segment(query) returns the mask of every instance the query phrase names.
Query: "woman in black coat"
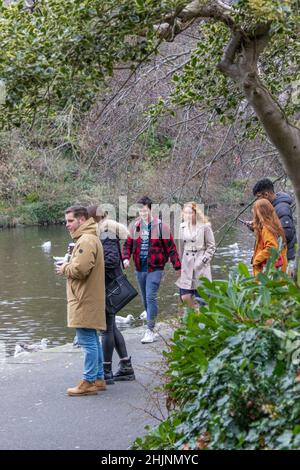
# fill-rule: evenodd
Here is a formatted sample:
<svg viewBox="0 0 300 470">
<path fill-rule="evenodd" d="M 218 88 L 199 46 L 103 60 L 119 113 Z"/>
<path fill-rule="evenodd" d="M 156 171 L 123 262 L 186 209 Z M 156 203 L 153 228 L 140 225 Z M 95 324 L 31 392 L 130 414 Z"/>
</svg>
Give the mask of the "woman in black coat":
<svg viewBox="0 0 300 470">
<path fill-rule="evenodd" d="M 116 381 L 127 381 L 135 379 L 134 371 L 131 363 L 131 359 L 128 355 L 124 338 L 116 324 L 115 315 L 111 315 L 106 312 L 106 318 L 107 330 L 101 332 L 101 341 L 103 350 L 104 362 L 104 377 L 108 385 L 112 384 Z M 93 217 L 98 224 L 98 234 L 103 246 L 105 269 L 105 283 L 106 285 L 121 274 L 122 274 L 120 252 L 119 237 L 126 238 L 127 230 L 123 225 L 107 218 L 107 212 L 103 212 L 100 206 L 89 206 L 87 209 L 90 217 Z M 118 371 L 114 374 L 112 372 L 112 359 L 114 348 L 120 359 Z"/>
</svg>

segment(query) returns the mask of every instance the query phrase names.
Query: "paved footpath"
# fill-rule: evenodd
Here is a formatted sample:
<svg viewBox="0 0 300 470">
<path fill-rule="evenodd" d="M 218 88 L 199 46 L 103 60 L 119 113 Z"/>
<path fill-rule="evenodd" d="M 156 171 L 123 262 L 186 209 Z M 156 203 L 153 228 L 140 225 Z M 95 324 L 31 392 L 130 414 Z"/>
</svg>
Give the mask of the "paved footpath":
<svg viewBox="0 0 300 470">
<path fill-rule="evenodd" d="M 9 359 L 0 364 L 0 449 L 60 449 L 121 450 L 128 449 L 136 437 L 144 434 L 145 424 L 156 425 L 157 421 L 143 410 L 148 409 L 150 401 L 148 391 L 158 383 L 157 372 L 160 368 L 161 351 L 166 345 L 161 337 L 154 344 L 144 345 L 140 344 L 141 328 L 125 330 L 125 334 L 128 350 L 132 357 L 137 380 L 132 382 L 119 382 L 109 386 L 107 390 L 95 396 L 79 397 L 67 397 L 66 388 L 76 385 L 81 377 L 83 362 L 83 358 L 81 350 L 68 345 Z M 118 361 L 114 356 L 114 371 Z M 153 410 L 158 415 L 159 411 Z"/>
</svg>

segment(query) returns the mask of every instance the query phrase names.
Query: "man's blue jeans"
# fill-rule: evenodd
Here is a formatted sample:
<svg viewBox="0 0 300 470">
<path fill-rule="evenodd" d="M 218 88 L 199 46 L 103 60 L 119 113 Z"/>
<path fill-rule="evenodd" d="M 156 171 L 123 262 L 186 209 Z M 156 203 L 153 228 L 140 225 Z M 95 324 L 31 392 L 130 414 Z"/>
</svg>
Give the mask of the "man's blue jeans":
<svg viewBox="0 0 300 470">
<path fill-rule="evenodd" d="M 76 334 L 78 339 L 78 343 L 84 351 L 84 368 L 83 379 L 92 382 L 98 379 L 104 379 L 103 364 L 103 356 L 102 347 L 99 340 L 99 337 L 95 329 L 83 328 L 76 328 Z"/>
<path fill-rule="evenodd" d="M 156 270 L 152 272 L 143 272 L 135 271 L 135 274 L 140 287 L 140 291 L 144 307 L 147 313 L 147 325 L 149 329 L 153 330 L 155 325 L 155 319 L 158 313 L 157 298 L 158 291 L 163 274 L 163 270 Z"/>
</svg>

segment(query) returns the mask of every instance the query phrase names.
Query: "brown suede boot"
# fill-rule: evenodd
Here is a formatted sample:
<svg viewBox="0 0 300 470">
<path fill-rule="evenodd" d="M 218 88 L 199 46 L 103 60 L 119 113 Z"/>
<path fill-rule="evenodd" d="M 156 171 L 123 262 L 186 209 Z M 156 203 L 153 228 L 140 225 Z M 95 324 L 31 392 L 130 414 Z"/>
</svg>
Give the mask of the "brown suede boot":
<svg viewBox="0 0 300 470">
<path fill-rule="evenodd" d="M 79 396 L 92 395 L 96 395 L 98 391 L 98 389 L 95 384 L 94 382 L 90 382 L 85 380 L 81 380 L 77 386 L 72 388 L 68 388 L 66 393 L 70 396 Z"/>
<path fill-rule="evenodd" d="M 96 378 L 95 384 L 97 388 L 98 391 L 102 391 L 106 390 L 107 386 L 106 388 L 106 382 L 105 380 L 97 379 Z"/>
</svg>

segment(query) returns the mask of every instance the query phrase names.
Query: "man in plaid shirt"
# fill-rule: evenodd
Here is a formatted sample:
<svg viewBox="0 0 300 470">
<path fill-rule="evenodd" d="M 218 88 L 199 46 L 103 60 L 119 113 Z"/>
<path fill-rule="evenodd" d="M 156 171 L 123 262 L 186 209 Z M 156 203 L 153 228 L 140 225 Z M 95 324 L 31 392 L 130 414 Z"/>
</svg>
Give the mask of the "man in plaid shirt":
<svg viewBox="0 0 300 470">
<path fill-rule="evenodd" d="M 129 230 L 129 235 L 123 246 L 123 257 L 125 269 L 129 266 L 132 254 L 135 268 L 135 274 L 140 287 L 140 291 L 144 307 L 147 313 L 147 329 L 141 341 L 143 343 L 150 343 L 155 341 L 156 336 L 154 332 L 155 320 L 158 311 L 157 300 L 157 294 L 163 274 L 165 265 L 169 258 L 178 274 L 180 276 L 181 265 L 175 244 L 168 225 L 163 224 L 161 220 L 152 216 L 151 208 L 152 204 L 151 199 L 145 196 L 138 201 L 141 206 L 139 213 L 140 217 L 132 224 Z"/>
</svg>

